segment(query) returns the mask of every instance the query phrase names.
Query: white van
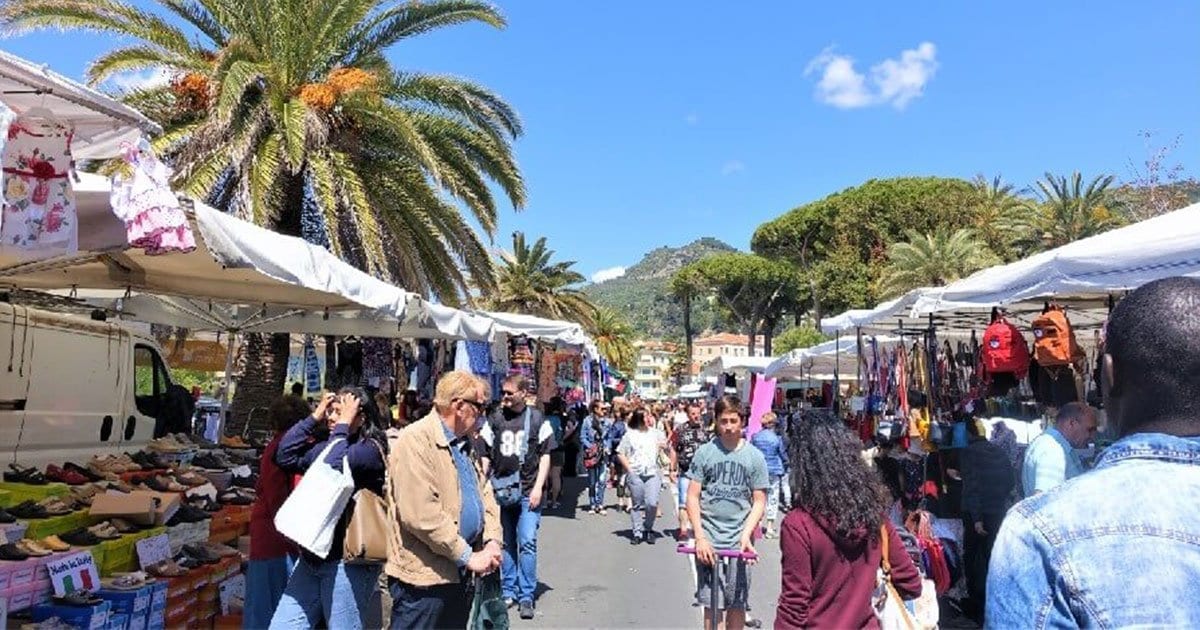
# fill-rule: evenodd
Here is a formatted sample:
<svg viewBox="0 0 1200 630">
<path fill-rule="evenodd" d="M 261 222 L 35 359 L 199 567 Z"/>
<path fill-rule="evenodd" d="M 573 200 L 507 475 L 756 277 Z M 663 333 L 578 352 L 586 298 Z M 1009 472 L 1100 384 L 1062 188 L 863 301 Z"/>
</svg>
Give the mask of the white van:
<svg viewBox="0 0 1200 630">
<path fill-rule="evenodd" d="M 7 469 L 10 462 L 40 468 L 69 461 L 85 466 L 93 455 L 136 451 L 144 447 L 154 435 L 155 417 L 160 413 L 171 380 L 156 341 L 117 322 L 97 321 L 85 316 L 70 315 L 14 304 L 0 303 L 0 469 Z"/>
</svg>

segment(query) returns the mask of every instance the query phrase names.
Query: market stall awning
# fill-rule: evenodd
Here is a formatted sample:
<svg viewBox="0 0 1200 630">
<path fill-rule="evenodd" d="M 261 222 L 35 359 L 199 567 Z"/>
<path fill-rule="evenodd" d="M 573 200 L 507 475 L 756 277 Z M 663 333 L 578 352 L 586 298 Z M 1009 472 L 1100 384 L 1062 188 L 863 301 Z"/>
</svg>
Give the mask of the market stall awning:
<svg viewBox="0 0 1200 630">
<path fill-rule="evenodd" d="M 494 321 L 494 332 L 516 336 L 521 335 L 549 342 L 582 347 L 587 356 L 599 359 L 599 353 L 593 341 L 578 323 L 544 318 L 530 315 L 482 311 L 478 313 Z"/>
<path fill-rule="evenodd" d="M 702 374 L 718 374 L 728 372 L 742 372 L 763 373 L 775 359 L 774 357 L 751 357 L 723 355 L 707 363 L 702 369 Z"/>
<path fill-rule="evenodd" d="M 137 142 L 143 132 L 160 133 L 160 128 L 141 113 L 100 92 L 50 70 L 44 65 L 40 65 L 0 50 L 0 99 L 18 115 L 44 108 L 54 113 L 52 118 L 76 130 L 71 144 L 73 156 L 77 159 L 95 159 L 115 157 L 120 154 L 123 142 Z"/>
<path fill-rule="evenodd" d="M 1134 289 L 1153 280 L 1174 276 L 1200 276 L 1200 203 L 1182 209 L 1068 244 L 1013 263 L 990 268 L 943 287 L 925 291 L 913 306 L 916 313 L 940 312 L 968 307 L 986 307 L 1024 302 L 1050 296 L 1060 299 L 1081 298 L 1103 298 L 1108 295 Z"/>
<path fill-rule="evenodd" d="M 859 355 L 857 338 L 854 334 L 834 340 L 830 340 L 809 348 L 793 350 L 773 361 L 764 371 L 764 377 L 782 380 L 802 380 L 815 377 L 814 375 L 838 373 L 844 376 L 856 374 Z M 902 337 L 894 336 L 876 336 L 874 341 L 881 346 L 898 343 Z M 864 336 L 864 349 L 868 351 L 870 338 Z"/>
</svg>

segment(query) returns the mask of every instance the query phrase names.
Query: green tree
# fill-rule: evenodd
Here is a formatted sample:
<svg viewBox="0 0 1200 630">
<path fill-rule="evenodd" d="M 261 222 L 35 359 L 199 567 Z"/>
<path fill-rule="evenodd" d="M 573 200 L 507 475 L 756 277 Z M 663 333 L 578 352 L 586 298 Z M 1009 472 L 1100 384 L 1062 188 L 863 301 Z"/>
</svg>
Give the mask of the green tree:
<svg viewBox="0 0 1200 630">
<path fill-rule="evenodd" d="M 675 273 L 670 280 L 669 290 L 672 297 L 677 300 L 681 308 L 684 339 L 684 346 L 687 358 L 692 356 L 695 331 L 692 324 L 692 303 L 703 294 L 704 280 L 694 269 L 686 267 Z"/>
<path fill-rule="evenodd" d="M 752 239 L 752 250 L 762 255 L 791 262 L 800 268 L 802 278 L 807 282 L 813 312 L 818 323 L 825 314 L 876 303 L 878 281 L 887 263 L 887 249 L 893 243 L 903 240 L 906 229 L 928 234 L 940 226 L 952 229 L 977 227 L 982 195 L 972 183 L 961 179 L 930 177 L 905 177 L 882 180 L 872 180 L 794 209 L 758 227 Z"/>
<path fill-rule="evenodd" d="M 159 0 L 135 3 L 124 0 L 11 0 L 0 6 L 0 19 L 8 32 L 48 29 L 97 31 L 111 38 L 117 47 L 93 60 L 86 73 L 93 84 L 121 73 L 162 68 L 173 77 L 168 85 L 129 95 L 129 101 L 157 117 L 166 129 L 153 145 L 175 167 L 174 187 L 280 233 L 302 237 L 305 214 L 315 226 L 307 236 L 363 269 L 385 277 L 408 289 L 453 304 L 469 298 L 469 287 L 494 287 L 493 267 L 488 250 L 464 214 L 464 208 L 490 238 L 497 225 L 497 201 L 489 184 L 496 184 L 514 207 L 524 206 L 526 191 L 510 144 L 523 130 L 518 116 L 502 98 L 474 82 L 449 76 L 395 69 L 384 54 L 402 41 L 451 25 L 478 22 L 501 29 L 506 21 L 491 4 L 468 0 L 433 0 L 401 3 L 385 0 Z M 233 405 L 234 418 L 245 418 L 251 405 L 265 405 L 282 391 L 289 346 L 286 335 L 247 335 L 242 374 Z"/>
<path fill-rule="evenodd" d="M 1082 175 L 1077 171 L 1070 176 L 1057 176 L 1047 172 L 1036 184 L 1037 202 L 1026 203 L 1026 212 L 1009 226 L 1019 235 L 1017 242 L 1023 253 L 1028 254 L 1061 246 L 1120 226 L 1125 222 L 1120 213 L 1114 210 L 1115 202 L 1109 188 L 1115 178 L 1111 175 L 1096 176 L 1085 185 Z"/>
<path fill-rule="evenodd" d="M 809 348 L 830 339 L 818 330 L 810 325 L 797 325 L 780 334 L 776 339 L 776 352 L 782 355 L 796 349 Z"/>
<path fill-rule="evenodd" d="M 587 329 L 601 354 L 608 363 L 624 373 L 632 374 L 639 354 L 635 344 L 635 335 L 633 329 L 621 315 L 610 309 L 602 308 L 596 310 L 591 322 Z"/>
<path fill-rule="evenodd" d="M 555 252 L 547 247 L 546 237 L 540 238 L 529 246 L 523 233 L 518 231 L 513 234 L 513 252 L 501 251 L 497 271 L 497 287 L 490 300 L 492 310 L 526 314 L 576 322 L 586 326 L 591 324 L 596 315 L 596 308 L 582 291 L 575 287 L 585 282 L 585 277 L 573 270 L 574 261 L 552 261 Z"/>
<path fill-rule="evenodd" d="M 880 294 L 889 297 L 895 297 L 915 288 L 931 286 L 942 286 L 980 269 L 999 263 L 999 259 L 971 230 L 961 229 L 953 231 L 941 229 L 923 235 L 911 230 L 907 233 L 908 241 L 891 244 L 888 251 L 889 263 L 882 276 Z"/>
<path fill-rule="evenodd" d="M 765 324 L 773 318 L 777 318 L 780 310 L 794 300 L 800 289 L 799 277 L 791 265 L 753 254 L 731 253 L 715 255 L 692 264 L 678 272 L 692 274 L 703 281 L 703 287 L 717 297 L 718 302 L 727 310 L 732 320 L 737 322 L 749 336 L 749 349 L 752 355 L 757 335 L 764 331 Z"/>
</svg>

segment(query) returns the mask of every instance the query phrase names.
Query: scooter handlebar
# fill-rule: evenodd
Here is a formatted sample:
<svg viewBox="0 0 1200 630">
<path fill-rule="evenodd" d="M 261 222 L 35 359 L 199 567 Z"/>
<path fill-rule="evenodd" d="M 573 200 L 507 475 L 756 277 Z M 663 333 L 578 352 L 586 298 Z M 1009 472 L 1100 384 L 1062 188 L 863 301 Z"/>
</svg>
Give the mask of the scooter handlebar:
<svg viewBox="0 0 1200 630">
<path fill-rule="evenodd" d="M 757 554 L 745 552 L 738 550 L 733 550 L 728 549 L 724 550 L 716 550 L 717 557 L 732 558 L 750 560 L 757 559 Z M 677 553 L 692 555 L 696 554 L 696 549 L 692 546 L 681 544 L 677 546 Z"/>
</svg>

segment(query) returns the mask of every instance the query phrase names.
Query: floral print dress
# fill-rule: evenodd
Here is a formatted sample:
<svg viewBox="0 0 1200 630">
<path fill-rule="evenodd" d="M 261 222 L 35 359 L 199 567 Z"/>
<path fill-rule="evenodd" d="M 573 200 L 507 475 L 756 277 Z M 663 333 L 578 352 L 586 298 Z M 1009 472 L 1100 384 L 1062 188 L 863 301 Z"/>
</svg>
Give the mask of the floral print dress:
<svg viewBox="0 0 1200 630">
<path fill-rule="evenodd" d="M 70 150 L 72 130 L 59 124 L 44 124 L 17 118 L 8 125 L 2 159 L 4 206 L 0 219 L 0 246 L 10 253 L 19 252 L 21 258 L 31 260 L 72 253 L 78 249 L 78 222 L 75 198 L 71 183 L 72 156 Z"/>
</svg>

